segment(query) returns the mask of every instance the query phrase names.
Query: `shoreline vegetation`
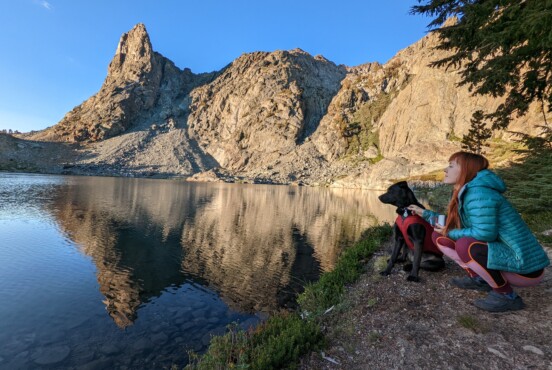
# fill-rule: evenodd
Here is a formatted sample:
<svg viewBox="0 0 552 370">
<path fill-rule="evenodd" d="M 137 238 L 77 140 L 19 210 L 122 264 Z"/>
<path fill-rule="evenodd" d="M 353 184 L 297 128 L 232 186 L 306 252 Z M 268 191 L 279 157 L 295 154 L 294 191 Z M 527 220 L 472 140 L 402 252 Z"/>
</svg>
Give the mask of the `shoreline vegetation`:
<svg viewBox="0 0 552 370">
<path fill-rule="evenodd" d="M 207 351 L 202 355 L 190 353 L 190 362 L 184 369 L 273 369 L 297 367 L 300 359 L 312 352 L 323 351 L 326 344 L 323 316 L 335 309 L 334 315 L 347 315 L 346 309 L 339 308 L 346 299 L 346 287 L 356 282 L 376 251 L 381 250 L 383 245 L 389 240 L 392 228 L 388 225 L 369 228 L 354 245 L 344 250 L 333 270 L 323 274 L 318 282 L 307 285 L 304 292 L 298 296 L 299 309 L 292 312 L 283 311 L 274 315 L 256 328 L 245 331 L 236 325 L 229 327 L 226 335 L 213 337 Z M 552 170 L 552 152 L 544 152 L 537 155 L 529 155 L 520 159 L 506 167 L 493 168 L 505 181 L 508 189 L 505 195 L 514 205 L 545 248 L 552 248 Z M 444 210 L 451 193 L 449 186 L 418 187 L 415 192 L 427 198 L 432 209 Z M 332 364 L 333 359 L 327 356 L 325 360 Z M 435 174 L 434 181 L 439 179 L 439 174 Z M 325 353 L 320 352 L 323 359 Z M 372 304 L 367 300 L 366 305 Z"/>
<path fill-rule="evenodd" d="M 299 309 L 293 312 L 282 311 L 272 316 L 265 322 L 253 329 L 246 331 L 237 328 L 237 325 L 230 326 L 228 333 L 222 336 L 214 336 L 206 353 L 200 356 L 192 353 L 186 369 L 225 369 L 229 368 L 246 369 L 276 369 L 293 367 L 301 356 L 323 348 L 324 338 L 320 325 L 319 318 L 341 302 L 346 285 L 354 283 L 361 275 L 363 267 L 372 255 L 391 235 L 391 226 L 385 225 L 370 228 L 364 232 L 359 241 L 353 246 L 344 250 L 333 270 L 323 274 L 317 282 L 307 285 L 298 298 Z"/>
</svg>

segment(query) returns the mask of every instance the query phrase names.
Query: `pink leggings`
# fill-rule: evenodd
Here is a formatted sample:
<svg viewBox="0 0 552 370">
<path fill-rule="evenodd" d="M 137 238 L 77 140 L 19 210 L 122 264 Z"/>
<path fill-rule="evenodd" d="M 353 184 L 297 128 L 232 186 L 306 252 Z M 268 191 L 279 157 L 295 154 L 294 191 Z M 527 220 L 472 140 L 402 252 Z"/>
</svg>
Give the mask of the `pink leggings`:
<svg viewBox="0 0 552 370">
<path fill-rule="evenodd" d="M 487 268 L 488 252 L 488 246 L 486 242 L 479 241 L 470 237 L 461 238 L 455 241 L 435 232 L 432 235 L 432 240 L 442 253 L 453 260 L 459 265 L 466 270 L 471 277 L 479 276 L 483 279 L 496 291 L 500 293 L 508 293 L 512 291 L 512 286 L 527 287 L 537 285 L 542 280 L 544 273 L 544 269 L 539 270 L 528 274 L 519 274 L 491 269 Z"/>
</svg>

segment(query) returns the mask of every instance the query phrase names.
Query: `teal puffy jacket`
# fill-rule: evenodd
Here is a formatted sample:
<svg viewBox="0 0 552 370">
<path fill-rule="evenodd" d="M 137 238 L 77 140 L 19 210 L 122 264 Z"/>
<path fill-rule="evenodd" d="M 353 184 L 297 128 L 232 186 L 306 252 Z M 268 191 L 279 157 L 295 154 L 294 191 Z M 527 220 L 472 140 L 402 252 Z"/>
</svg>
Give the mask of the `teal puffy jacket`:
<svg viewBox="0 0 552 370">
<path fill-rule="evenodd" d="M 539 270 L 549 265 L 550 261 L 546 253 L 520 216 L 510 203 L 502 194 L 507 189 L 501 178 L 489 170 L 483 170 L 478 172 L 475 178 L 469 182 L 460 190 L 458 207 L 462 228 L 449 230 L 448 237 L 455 240 L 465 237 L 471 237 L 488 243 L 488 259 L 487 268 L 525 274 Z M 424 218 L 428 219 L 434 216 L 434 212 L 424 211 Z"/>
</svg>

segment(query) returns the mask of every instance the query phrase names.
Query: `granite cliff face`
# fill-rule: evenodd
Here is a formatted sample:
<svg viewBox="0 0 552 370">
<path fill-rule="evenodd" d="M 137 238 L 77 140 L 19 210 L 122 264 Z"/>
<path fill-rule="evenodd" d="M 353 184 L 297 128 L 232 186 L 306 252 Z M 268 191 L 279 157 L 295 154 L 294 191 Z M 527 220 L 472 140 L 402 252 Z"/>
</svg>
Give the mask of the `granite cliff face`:
<svg viewBox="0 0 552 370">
<path fill-rule="evenodd" d="M 399 52 L 388 64 L 394 64 L 412 78 L 389 105 L 378 123 L 380 134 L 380 143 L 384 157 L 410 154 L 408 158 L 422 161 L 428 158 L 423 151 L 429 151 L 438 154 L 452 150 L 456 147 L 453 140 L 466 134 L 470 127 L 470 121 L 473 112 L 479 109 L 493 111 L 503 100 L 489 96 L 473 96 L 467 86 L 459 86 L 460 80 L 459 70 L 429 67 L 432 61 L 446 57 L 448 53 L 433 49 L 438 42 L 437 35 L 430 34 L 411 46 Z M 542 113 L 538 113 L 538 108 L 535 104 L 527 116 L 513 121 L 508 129 L 538 134 L 534 123 L 542 122 Z M 498 136 L 508 136 L 503 131 Z"/>
<path fill-rule="evenodd" d="M 292 152 L 316 131 L 320 121 L 326 113 L 329 103 L 340 87 L 340 83 L 346 74 L 346 68 L 337 66 L 322 57 L 313 57 L 301 50 L 297 49 L 292 51 L 260 52 L 243 55 L 228 66 L 212 83 L 195 89 L 191 94 L 190 114 L 188 120 L 190 130 L 203 148 L 216 159 L 221 167 L 234 171 L 255 169 L 264 166 L 271 166 L 282 157 Z"/>
<path fill-rule="evenodd" d="M 430 61 L 445 56 L 444 52 L 435 50 L 436 36 L 429 35 L 399 53 L 385 64 L 371 63 L 355 67 L 338 66 L 320 56 L 314 57 L 301 50 L 250 53 L 241 56 L 220 71 L 207 74 L 194 74 L 188 69 L 180 70 L 170 60 L 153 51 L 145 26 L 140 24 L 122 36 L 102 87 L 98 93 L 70 112 L 54 127 L 23 137 L 32 140 L 76 143 L 80 148 L 71 159 L 56 165 L 66 173 L 130 176 L 190 177 L 200 181 L 217 179 L 280 183 L 326 184 L 332 186 L 374 188 L 384 188 L 389 180 L 427 173 L 443 167 L 449 154 L 459 149 L 459 140 L 468 130 L 472 113 L 478 109 L 491 110 L 500 103 L 500 99 L 472 96 L 467 87 L 458 87 L 459 75 L 457 70 L 429 68 Z M 535 105 L 528 115 L 514 121 L 510 129 L 536 134 L 541 114 Z M 504 140 L 510 140 L 510 136 L 504 132 L 495 134 Z"/>
</svg>

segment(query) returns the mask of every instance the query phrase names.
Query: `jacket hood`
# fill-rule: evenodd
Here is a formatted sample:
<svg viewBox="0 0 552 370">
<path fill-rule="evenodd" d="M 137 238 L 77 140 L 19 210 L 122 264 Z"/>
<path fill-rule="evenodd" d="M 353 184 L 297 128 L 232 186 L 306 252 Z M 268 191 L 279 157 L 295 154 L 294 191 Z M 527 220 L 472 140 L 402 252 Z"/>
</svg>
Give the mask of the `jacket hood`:
<svg viewBox="0 0 552 370">
<path fill-rule="evenodd" d="M 473 179 L 465 185 L 470 188 L 477 187 L 484 187 L 494 189 L 500 193 L 504 193 L 506 189 L 506 186 L 503 180 L 497 175 L 493 172 L 489 170 L 482 170 L 477 173 L 474 179 Z"/>
</svg>

